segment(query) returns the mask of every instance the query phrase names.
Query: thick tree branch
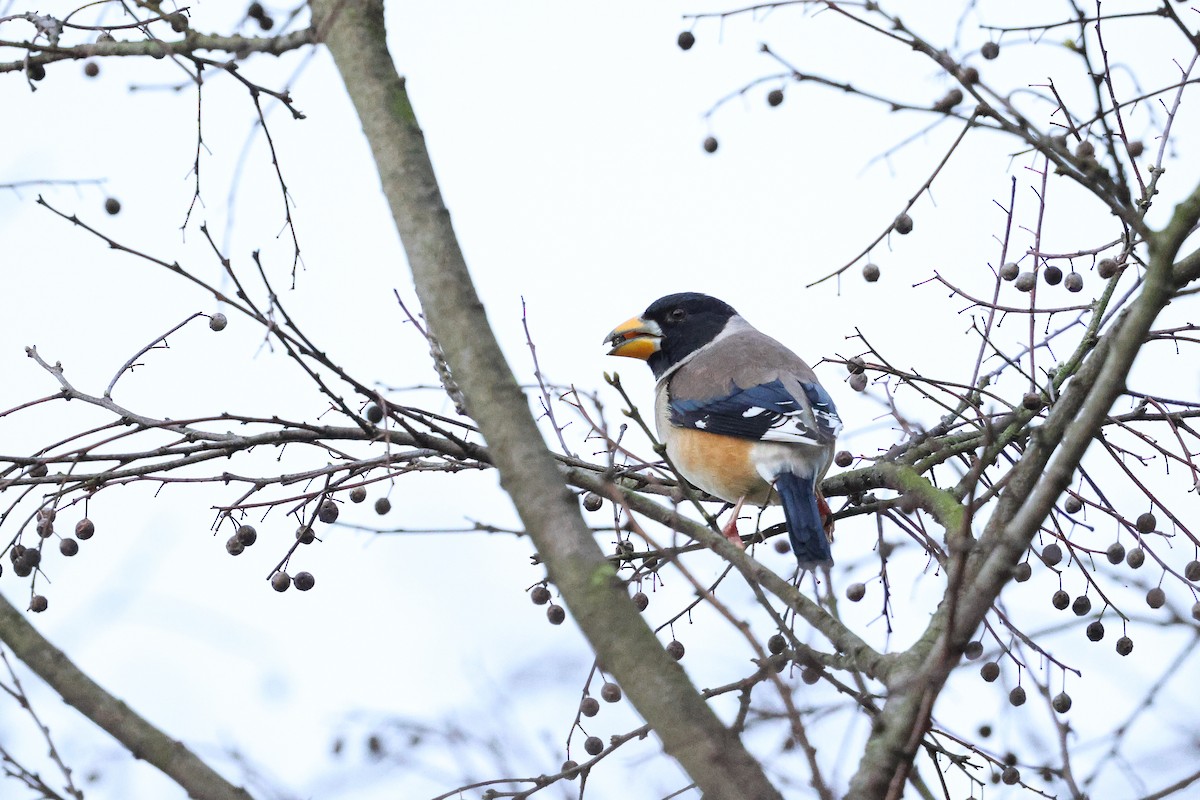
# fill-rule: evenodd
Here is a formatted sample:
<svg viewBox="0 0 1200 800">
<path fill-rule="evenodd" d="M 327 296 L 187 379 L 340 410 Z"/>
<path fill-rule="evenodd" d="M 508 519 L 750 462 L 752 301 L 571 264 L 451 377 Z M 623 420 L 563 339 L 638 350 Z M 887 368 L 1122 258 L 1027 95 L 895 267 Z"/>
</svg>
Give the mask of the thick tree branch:
<svg viewBox="0 0 1200 800">
<path fill-rule="evenodd" d="M 150 763 L 187 791 L 189 797 L 199 800 L 252 800 L 249 793 L 227 781 L 181 743 L 157 728 L 93 681 L 70 661 L 65 654 L 44 638 L 7 599 L 0 595 L 0 639 L 15 655 L 62 697 L 66 703 L 77 709 L 120 742 L 134 757 Z"/>
<path fill-rule="evenodd" d="M 382 0 L 313 0 L 314 23 L 329 48 L 361 120 L 410 263 L 425 314 L 494 457 L 502 481 L 561 594 L 607 671 L 615 676 L 634 705 L 661 738 L 665 750 L 675 757 L 708 797 L 766 799 L 780 796 L 734 734 L 729 733 L 641 618 L 583 520 L 493 336 L 459 248 L 404 84 L 387 52 Z"/>
</svg>

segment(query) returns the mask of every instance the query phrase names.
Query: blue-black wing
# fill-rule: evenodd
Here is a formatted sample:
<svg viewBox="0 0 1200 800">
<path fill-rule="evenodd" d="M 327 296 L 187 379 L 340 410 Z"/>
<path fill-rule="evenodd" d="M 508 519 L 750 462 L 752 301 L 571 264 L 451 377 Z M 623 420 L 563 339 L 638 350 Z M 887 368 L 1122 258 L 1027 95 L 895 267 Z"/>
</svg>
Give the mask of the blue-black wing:
<svg viewBox="0 0 1200 800">
<path fill-rule="evenodd" d="M 842 426 L 832 399 L 822 387 L 816 382 L 797 382 L 804 394 L 803 398 L 794 397 L 780 379 L 743 389 L 736 386 L 727 396 L 700 400 L 670 399 L 670 416 L 672 424 L 751 440 L 809 444 L 823 447 L 833 442 Z"/>
</svg>

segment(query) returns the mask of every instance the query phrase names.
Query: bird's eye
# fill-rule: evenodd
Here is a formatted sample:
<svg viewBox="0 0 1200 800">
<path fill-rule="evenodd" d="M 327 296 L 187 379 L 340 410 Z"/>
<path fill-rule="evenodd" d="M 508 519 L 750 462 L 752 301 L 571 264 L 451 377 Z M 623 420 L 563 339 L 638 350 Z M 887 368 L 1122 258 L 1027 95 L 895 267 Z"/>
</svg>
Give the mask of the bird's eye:
<svg viewBox="0 0 1200 800">
<path fill-rule="evenodd" d="M 686 316 L 686 311 L 681 308 L 676 308 L 669 312 L 668 317 L 671 321 L 676 322 L 682 321 Z"/>
</svg>

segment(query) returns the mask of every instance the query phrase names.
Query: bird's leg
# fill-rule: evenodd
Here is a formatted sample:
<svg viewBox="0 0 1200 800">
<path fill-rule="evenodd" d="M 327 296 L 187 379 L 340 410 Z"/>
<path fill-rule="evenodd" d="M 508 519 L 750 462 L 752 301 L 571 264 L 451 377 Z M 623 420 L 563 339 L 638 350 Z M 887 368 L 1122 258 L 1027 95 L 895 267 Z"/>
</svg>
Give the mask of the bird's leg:
<svg viewBox="0 0 1200 800">
<path fill-rule="evenodd" d="M 815 493 L 819 512 L 826 535 L 832 541 L 833 537 L 834 523 L 831 509 L 821 492 L 817 489 Z"/>
<path fill-rule="evenodd" d="M 743 496 L 734 505 L 730 519 L 722 529 L 721 532 L 727 539 L 740 548 L 745 549 L 737 527 L 737 521 L 745 499 Z"/>
</svg>

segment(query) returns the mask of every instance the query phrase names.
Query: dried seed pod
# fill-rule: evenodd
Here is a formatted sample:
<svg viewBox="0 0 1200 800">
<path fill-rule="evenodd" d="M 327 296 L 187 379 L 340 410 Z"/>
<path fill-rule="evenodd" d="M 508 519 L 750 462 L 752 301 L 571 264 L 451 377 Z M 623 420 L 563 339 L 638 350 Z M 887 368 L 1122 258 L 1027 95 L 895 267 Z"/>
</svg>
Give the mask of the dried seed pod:
<svg viewBox="0 0 1200 800">
<path fill-rule="evenodd" d="M 677 38 L 677 44 L 679 48 L 685 51 L 690 50 L 694 45 L 696 40 L 694 34 L 690 31 L 682 31 Z"/>
<path fill-rule="evenodd" d="M 988 60 L 994 60 L 999 56 L 1000 52 L 999 44 L 995 42 L 988 42 L 983 44 L 980 50 L 980 53 L 982 57 Z"/>
<path fill-rule="evenodd" d="M 298 591 L 308 591 L 315 586 L 315 579 L 313 575 L 306 571 L 302 571 L 294 575 L 293 582 Z"/>
<path fill-rule="evenodd" d="M 1072 272 L 1064 277 L 1064 286 L 1069 292 L 1076 293 L 1082 291 L 1083 287 L 1083 280 L 1081 274 L 1074 272 Z"/>
<path fill-rule="evenodd" d="M 320 505 L 318 509 L 318 519 L 323 523 L 330 524 L 336 521 L 339 515 L 339 507 L 332 499 L 325 499 Z"/>
<path fill-rule="evenodd" d="M 536 605 L 546 605 L 551 599 L 551 593 L 547 587 L 539 584 L 530 591 L 530 600 Z"/>
<path fill-rule="evenodd" d="M 716 152 L 719 146 L 718 140 L 714 136 L 707 136 L 704 140 L 702 145 L 705 152 L 711 154 Z"/>
<path fill-rule="evenodd" d="M 875 263 L 867 263 L 863 268 L 862 273 L 864 280 L 869 283 L 873 283 L 878 281 L 880 277 L 880 268 Z"/>
</svg>

